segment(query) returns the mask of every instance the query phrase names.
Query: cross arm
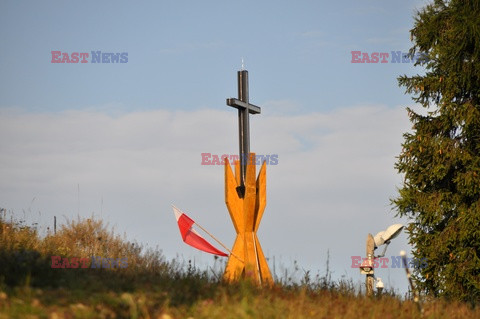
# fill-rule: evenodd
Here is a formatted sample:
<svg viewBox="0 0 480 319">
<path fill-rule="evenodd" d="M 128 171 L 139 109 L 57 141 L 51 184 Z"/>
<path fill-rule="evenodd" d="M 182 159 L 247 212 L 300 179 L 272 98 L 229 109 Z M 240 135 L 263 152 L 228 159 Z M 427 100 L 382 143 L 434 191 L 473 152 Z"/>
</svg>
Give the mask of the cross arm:
<svg viewBox="0 0 480 319">
<path fill-rule="evenodd" d="M 239 99 L 233 98 L 228 98 L 227 101 L 227 105 L 234 107 L 238 109 L 248 109 L 250 114 L 260 114 L 261 112 L 261 108 L 252 104 L 241 101 Z"/>
</svg>

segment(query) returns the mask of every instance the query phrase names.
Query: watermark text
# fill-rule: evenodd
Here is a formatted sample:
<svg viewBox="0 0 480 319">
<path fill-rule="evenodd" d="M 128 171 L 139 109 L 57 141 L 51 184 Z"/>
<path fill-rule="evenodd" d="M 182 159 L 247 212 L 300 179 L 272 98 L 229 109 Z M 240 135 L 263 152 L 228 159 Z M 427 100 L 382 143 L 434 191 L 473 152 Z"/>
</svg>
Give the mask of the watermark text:
<svg viewBox="0 0 480 319">
<path fill-rule="evenodd" d="M 371 53 L 359 51 L 351 51 L 351 63 L 414 63 L 422 58 L 426 59 L 426 54 L 418 52 L 411 57 L 408 53 L 404 53 L 401 51 L 390 51 L 390 53 L 386 52 L 371 52 Z"/>
<path fill-rule="evenodd" d="M 90 258 L 83 258 L 75 257 L 67 258 L 59 256 L 51 256 L 52 263 L 50 268 L 109 268 L 113 269 L 118 268 L 128 268 L 128 258 L 109 258 L 97 256 L 93 256 Z"/>
<path fill-rule="evenodd" d="M 375 258 L 371 261 L 364 257 L 358 256 L 351 256 L 351 268 L 367 267 L 376 268 L 406 268 L 402 261 L 402 256 L 391 256 L 391 258 L 385 257 L 381 257 Z M 427 262 L 427 258 L 415 259 L 417 258 L 407 258 L 407 264 L 408 268 L 421 269 L 425 268 L 428 264 Z"/>
<path fill-rule="evenodd" d="M 201 165 L 225 165 L 227 159 L 232 165 L 236 161 L 240 160 L 240 156 L 236 154 L 225 154 L 221 155 L 209 153 L 201 153 Z M 268 155 L 255 155 L 255 158 L 253 160 L 253 164 L 258 165 L 263 165 L 263 161 L 268 165 L 278 165 L 278 154 L 270 154 Z M 245 156 L 244 160 L 245 164 L 249 162 L 249 157 Z"/>
<path fill-rule="evenodd" d="M 71 53 L 59 51 L 51 51 L 51 63 L 115 63 L 128 63 L 128 52 L 123 52 L 117 53 L 97 51 L 85 52 L 73 52 Z"/>
</svg>

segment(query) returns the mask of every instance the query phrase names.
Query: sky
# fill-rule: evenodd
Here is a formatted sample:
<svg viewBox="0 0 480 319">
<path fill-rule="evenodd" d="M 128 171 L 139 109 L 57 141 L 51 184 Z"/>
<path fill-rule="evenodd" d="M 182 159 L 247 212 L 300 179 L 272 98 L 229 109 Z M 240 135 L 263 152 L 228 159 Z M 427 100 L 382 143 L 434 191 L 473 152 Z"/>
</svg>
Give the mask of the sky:
<svg viewBox="0 0 480 319">
<path fill-rule="evenodd" d="M 410 129 L 405 107 L 417 107 L 397 83 L 397 76 L 423 73 L 411 63 L 393 63 L 391 51 L 407 53 L 411 46 L 409 30 L 413 27 L 415 12 L 428 2 L 421 0 L 393 1 L 368 0 L 360 1 L 93 1 L 3 1 L 0 5 L 0 205 L 16 218 L 51 228 L 54 215 L 61 224 L 80 216 L 101 218 L 130 240 L 161 249 L 166 258 L 192 259 L 201 267 L 207 268 L 213 264 L 213 257 L 185 245 L 181 240 L 171 207 L 173 203 L 230 247 L 236 235 L 224 202 L 224 166 L 202 164 L 201 153 L 238 154 L 238 127 L 236 110 L 226 105 L 225 98 L 237 97 L 237 71 L 244 65 L 249 72 L 250 102 L 261 107 L 261 115 L 250 115 L 251 151 L 261 154 L 278 156 L 278 165 L 267 165 L 267 207 L 257 235 L 272 268 L 280 278 L 282 268 L 300 278 L 306 271 L 325 275 L 327 259 L 334 279 L 346 278 L 358 282 L 364 280 L 357 269 L 351 269 L 351 256 L 364 256 L 366 235 L 383 230 L 391 224 L 409 222 L 397 217 L 391 203 L 403 181 L 393 166 L 401 150 L 402 135 Z M 403 293 L 408 287 L 403 269 L 389 268 L 376 271 L 386 285 Z M 90 53 L 86 63 L 52 63 L 52 51 Z M 352 50 L 367 53 L 390 53 L 385 63 L 352 63 Z M 127 53 L 127 63 L 93 63 L 92 51 L 104 53 Z M 387 258 L 409 249 L 407 233 L 403 233 L 388 247 Z"/>
</svg>

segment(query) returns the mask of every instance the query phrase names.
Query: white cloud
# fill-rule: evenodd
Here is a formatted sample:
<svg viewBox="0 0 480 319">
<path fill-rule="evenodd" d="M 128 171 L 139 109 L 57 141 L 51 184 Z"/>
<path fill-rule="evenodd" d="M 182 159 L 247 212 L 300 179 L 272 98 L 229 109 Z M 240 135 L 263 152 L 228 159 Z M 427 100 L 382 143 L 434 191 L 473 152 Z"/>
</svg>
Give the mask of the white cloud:
<svg viewBox="0 0 480 319">
<path fill-rule="evenodd" d="M 30 113 L 13 110 L 0 110 L 0 206 L 16 212 L 27 211 L 28 218 L 50 225 L 54 215 L 75 218 L 78 211 L 84 216 L 96 213 L 133 239 L 162 248 L 169 259 L 177 253 L 210 260 L 208 256 L 201 257 L 182 243 L 170 207 L 171 202 L 191 213 L 192 217 L 228 244 L 232 244 L 235 236 L 224 202 L 223 166 L 201 166 L 201 153 L 234 154 L 238 153 L 236 116 L 228 111 L 204 109 L 189 112 L 160 110 L 129 113 L 113 116 L 93 111 L 69 111 L 58 113 Z M 368 232 L 375 232 L 396 221 L 390 211 L 389 200 L 400 180 L 394 169 L 395 156 L 399 155 L 402 134 L 410 127 L 403 107 L 390 108 L 378 104 L 345 108 L 325 113 L 296 114 L 268 113 L 251 117 L 252 150 L 259 154 L 278 154 L 280 164 L 267 167 L 268 194 L 266 211 L 258 233 L 264 250 L 270 256 L 286 259 L 297 259 L 300 264 L 311 269 L 324 269 L 326 252 L 330 248 L 331 264 L 337 277 L 344 274 L 359 279 L 358 271 L 350 269 L 350 256 L 364 254 L 364 239 Z M 406 245 L 406 234 L 388 248 L 393 255 Z M 273 100 L 287 110 L 297 108 L 294 102 Z M 399 277 L 396 286 L 402 285 L 403 272 L 397 271 Z"/>
</svg>

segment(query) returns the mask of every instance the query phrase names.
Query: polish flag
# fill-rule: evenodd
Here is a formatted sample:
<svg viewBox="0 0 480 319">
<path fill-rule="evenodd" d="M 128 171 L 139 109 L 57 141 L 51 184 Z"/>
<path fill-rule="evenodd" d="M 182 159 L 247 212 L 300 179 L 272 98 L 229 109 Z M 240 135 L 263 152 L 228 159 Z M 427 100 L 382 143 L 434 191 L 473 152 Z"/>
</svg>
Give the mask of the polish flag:
<svg viewBox="0 0 480 319">
<path fill-rule="evenodd" d="M 228 255 L 221 251 L 216 248 L 208 242 L 198 233 L 192 227 L 195 222 L 184 213 L 174 206 L 173 207 L 174 213 L 178 224 L 183 241 L 187 244 L 202 251 L 216 255 L 228 257 Z"/>
</svg>

